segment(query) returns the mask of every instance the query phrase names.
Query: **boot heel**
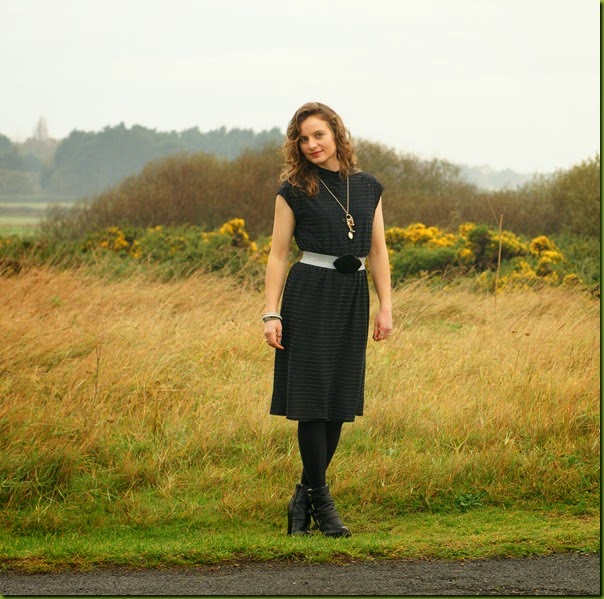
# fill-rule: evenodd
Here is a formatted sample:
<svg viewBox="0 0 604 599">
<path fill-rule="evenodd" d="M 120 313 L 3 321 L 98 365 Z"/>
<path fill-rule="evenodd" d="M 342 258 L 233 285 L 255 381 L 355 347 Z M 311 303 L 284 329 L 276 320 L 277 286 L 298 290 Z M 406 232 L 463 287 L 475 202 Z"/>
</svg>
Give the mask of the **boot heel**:
<svg viewBox="0 0 604 599">
<path fill-rule="evenodd" d="M 343 524 L 335 507 L 334 501 L 330 493 L 328 485 L 317 489 L 310 489 L 310 495 L 312 507 L 312 516 L 317 524 L 319 529 L 325 536 L 334 537 L 350 537 L 352 532 Z"/>
</svg>

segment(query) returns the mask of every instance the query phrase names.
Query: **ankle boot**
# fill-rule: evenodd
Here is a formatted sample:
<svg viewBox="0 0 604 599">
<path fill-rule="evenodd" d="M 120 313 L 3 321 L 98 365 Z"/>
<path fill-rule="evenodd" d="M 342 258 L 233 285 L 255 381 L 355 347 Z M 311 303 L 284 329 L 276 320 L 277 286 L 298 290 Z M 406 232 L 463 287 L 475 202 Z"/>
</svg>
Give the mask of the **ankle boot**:
<svg viewBox="0 0 604 599">
<path fill-rule="evenodd" d="M 349 529 L 343 525 L 339 515 L 335 508 L 334 501 L 329 491 L 328 485 L 315 489 L 310 489 L 310 496 L 312 507 L 312 516 L 316 522 L 320 530 L 325 536 L 336 537 L 347 537 L 351 536 Z"/>
<path fill-rule="evenodd" d="M 310 535 L 311 514 L 312 508 L 309 493 L 310 487 L 297 483 L 295 491 L 288 505 L 288 535 Z"/>
</svg>

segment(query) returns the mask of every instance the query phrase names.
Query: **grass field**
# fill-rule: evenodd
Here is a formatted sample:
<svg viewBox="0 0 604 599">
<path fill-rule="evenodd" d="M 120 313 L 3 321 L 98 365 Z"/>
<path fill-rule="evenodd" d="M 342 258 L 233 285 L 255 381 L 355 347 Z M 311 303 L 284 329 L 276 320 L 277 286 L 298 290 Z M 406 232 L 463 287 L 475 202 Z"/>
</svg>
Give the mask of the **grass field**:
<svg viewBox="0 0 604 599">
<path fill-rule="evenodd" d="M 3 567 L 46 569 L 128 563 L 138 566 L 248 559 L 290 559 L 325 560 L 352 557 L 474 557 L 599 550 L 599 303 L 585 291 L 557 288 L 493 295 L 473 293 L 462 288 L 437 291 L 417 282 L 394 292 L 395 334 L 384 344 L 369 343 L 366 415 L 346 427 L 328 479 L 343 517 L 353 533 L 351 540 L 290 539 L 285 536 L 285 506 L 300 472 L 294 423 L 268 415 L 273 355 L 263 342 L 259 317 L 263 304 L 262 294 L 225 278 L 200 274 L 184 280 L 158 284 L 141 274 L 118 280 L 83 272 L 39 268 L 0 280 L 0 445 L 0 499 L 2 503 L 0 549 Z"/>
<path fill-rule="evenodd" d="M 67 200 L 64 198 L 56 198 L 54 199 L 33 197 L 19 198 L 0 197 L 0 237 L 12 235 L 29 236 L 33 235 L 46 214 L 48 206 L 70 206 L 74 204 L 74 200 Z"/>
<path fill-rule="evenodd" d="M 27 217 L 21 216 L 10 216 L 4 215 L 0 217 L 0 237 L 7 237 L 16 235 L 22 238 L 30 238 L 35 236 L 38 231 L 40 223 L 40 217 L 31 215 Z"/>
</svg>

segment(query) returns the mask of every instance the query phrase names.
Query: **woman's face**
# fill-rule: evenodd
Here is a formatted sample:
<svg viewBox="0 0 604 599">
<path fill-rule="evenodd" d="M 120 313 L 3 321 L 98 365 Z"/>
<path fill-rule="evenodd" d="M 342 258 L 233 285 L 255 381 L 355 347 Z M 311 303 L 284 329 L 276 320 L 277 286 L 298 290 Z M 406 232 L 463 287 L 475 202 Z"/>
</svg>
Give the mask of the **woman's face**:
<svg viewBox="0 0 604 599">
<path fill-rule="evenodd" d="M 337 147 L 334 134 L 328 123 L 319 117 L 314 115 L 306 118 L 300 125 L 299 147 L 304 157 L 312 163 L 323 168 L 335 171 L 339 170 L 339 162 L 337 158 Z"/>
</svg>

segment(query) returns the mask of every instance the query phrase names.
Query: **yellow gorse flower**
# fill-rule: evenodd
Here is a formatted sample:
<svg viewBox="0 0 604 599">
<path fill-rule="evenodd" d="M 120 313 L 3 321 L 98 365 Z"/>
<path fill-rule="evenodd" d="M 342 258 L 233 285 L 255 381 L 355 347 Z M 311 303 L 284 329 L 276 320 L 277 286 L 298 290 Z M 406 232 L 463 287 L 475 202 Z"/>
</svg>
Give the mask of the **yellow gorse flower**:
<svg viewBox="0 0 604 599">
<path fill-rule="evenodd" d="M 455 233 L 417 222 L 404 227 L 391 227 L 384 230 L 391 271 L 395 281 L 412 276 L 427 278 L 444 271 L 461 274 L 472 273 L 479 285 L 492 288 L 496 279 L 500 288 L 528 288 L 545 284 L 575 284 L 581 281 L 577 275 L 565 273 L 564 256 L 546 235 L 535 237 L 530 243 L 509 231 L 497 231 L 486 226 L 467 222 L 460 225 Z M 91 235 L 83 244 L 84 251 L 98 249 L 115 253 L 134 260 L 186 262 L 191 265 L 211 264 L 215 268 L 251 261 L 256 267 L 267 262 L 271 246 L 271 239 L 262 240 L 260 246 L 248 236 L 244 218 L 232 218 L 209 233 L 196 226 L 166 227 L 161 225 L 140 229 L 126 227 L 125 231 L 117 226 L 108 227 Z M 0 238 L 0 248 L 11 243 L 10 239 Z M 501 272 L 495 277 L 495 266 L 502 264 Z M 295 246 L 289 259 L 294 261 L 297 256 Z M 501 263 L 497 262 L 501 243 Z"/>
<path fill-rule="evenodd" d="M 249 236 L 245 230 L 245 221 L 240 218 L 236 218 L 230 220 L 223 224 L 219 231 L 220 234 L 232 236 L 232 245 L 242 248 L 249 248 L 251 243 L 249 237 Z"/>
<path fill-rule="evenodd" d="M 535 238 L 530 242 L 529 246 L 529 250 L 532 254 L 537 256 L 541 255 L 544 251 L 558 251 L 558 249 L 554 243 L 546 236 L 542 235 Z"/>
<path fill-rule="evenodd" d="M 520 238 L 512 232 L 503 230 L 500 235 L 498 232 L 493 235 L 492 239 L 495 246 L 498 246 L 501 240 L 502 249 L 509 256 L 514 256 L 525 255 L 528 250 L 526 244 L 522 242 Z"/>
<path fill-rule="evenodd" d="M 427 227 L 421 223 L 413 223 L 405 228 L 395 227 L 388 228 L 385 232 L 387 246 L 391 248 L 400 248 L 404 246 L 412 246 L 443 247 L 449 247 L 454 246 L 457 241 L 456 235 L 450 233 L 446 233 L 433 226 Z"/>
<path fill-rule="evenodd" d="M 142 257 L 143 253 L 143 249 L 139 241 L 135 240 L 132 244 L 130 249 L 129 254 L 133 259 L 138 260 Z"/>
<path fill-rule="evenodd" d="M 467 240 L 469 233 L 477 226 L 473 223 L 469 223 L 465 222 L 467 223 L 463 223 L 458 227 L 459 235 Z"/>
</svg>

